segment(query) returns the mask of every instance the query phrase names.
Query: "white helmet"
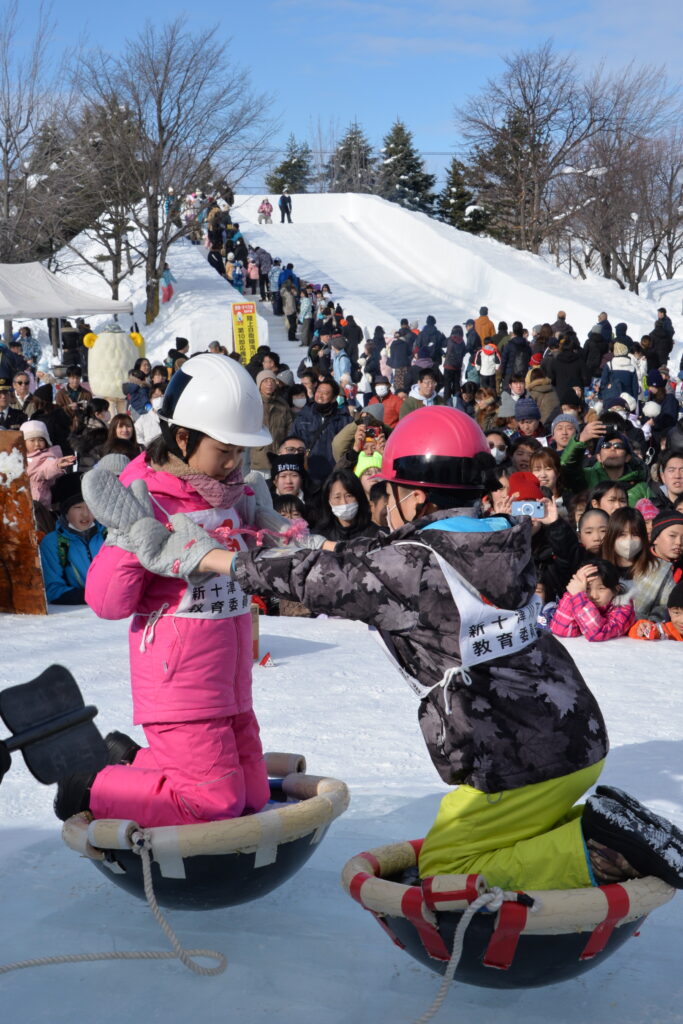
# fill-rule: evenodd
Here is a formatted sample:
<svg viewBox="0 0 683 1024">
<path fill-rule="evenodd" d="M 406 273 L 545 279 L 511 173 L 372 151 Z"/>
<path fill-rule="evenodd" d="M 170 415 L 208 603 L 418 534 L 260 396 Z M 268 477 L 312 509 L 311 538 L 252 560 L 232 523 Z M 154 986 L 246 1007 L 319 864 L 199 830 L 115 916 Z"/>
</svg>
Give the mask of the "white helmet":
<svg viewBox="0 0 683 1024">
<path fill-rule="evenodd" d="M 271 443 L 272 437 L 263 423 L 263 404 L 254 380 L 246 370 L 234 360 L 223 355 L 206 353 L 190 358 L 173 376 L 166 390 L 159 414 L 162 424 L 179 426 L 198 431 L 222 443 L 245 447 L 258 447 Z"/>
</svg>

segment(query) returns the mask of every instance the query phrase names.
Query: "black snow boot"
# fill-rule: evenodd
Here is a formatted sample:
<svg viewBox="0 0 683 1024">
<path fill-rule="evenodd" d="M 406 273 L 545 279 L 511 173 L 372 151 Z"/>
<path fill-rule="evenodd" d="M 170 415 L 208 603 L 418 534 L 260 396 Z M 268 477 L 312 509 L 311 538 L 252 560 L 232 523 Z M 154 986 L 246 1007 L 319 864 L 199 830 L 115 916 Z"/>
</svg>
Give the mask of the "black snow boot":
<svg viewBox="0 0 683 1024">
<path fill-rule="evenodd" d="M 653 875 L 660 878 L 673 887 L 683 889 L 683 832 L 666 819 L 656 814 L 621 790 L 600 786 L 586 802 L 582 818 L 582 825 L 585 838 L 597 842 L 622 855 L 635 870 L 642 875 Z"/>
<path fill-rule="evenodd" d="M 108 751 L 108 765 L 125 764 L 131 764 L 140 748 L 140 745 L 135 742 L 131 737 L 119 731 L 112 731 L 105 737 L 105 741 Z"/>
<path fill-rule="evenodd" d="M 96 774 L 80 772 L 63 778 L 58 784 L 57 794 L 54 801 L 54 810 L 56 815 L 60 820 L 64 821 L 76 814 L 89 809 L 90 791 Z"/>
</svg>

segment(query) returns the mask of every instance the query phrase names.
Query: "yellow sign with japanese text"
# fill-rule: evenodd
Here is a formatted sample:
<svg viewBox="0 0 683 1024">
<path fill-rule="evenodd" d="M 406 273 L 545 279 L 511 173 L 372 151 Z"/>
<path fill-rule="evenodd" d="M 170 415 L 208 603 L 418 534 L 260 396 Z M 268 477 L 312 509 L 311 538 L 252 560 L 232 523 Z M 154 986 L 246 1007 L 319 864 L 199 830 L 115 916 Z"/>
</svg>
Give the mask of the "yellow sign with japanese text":
<svg viewBox="0 0 683 1024">
<path fill-rule="evenodd" d="M 232 326 L 233 350 L 241 355 L 243 365 L 247 365 L 255 354 L 258 347 L 258 329 L 255 302 L 232 303 Z"/>
</svg>

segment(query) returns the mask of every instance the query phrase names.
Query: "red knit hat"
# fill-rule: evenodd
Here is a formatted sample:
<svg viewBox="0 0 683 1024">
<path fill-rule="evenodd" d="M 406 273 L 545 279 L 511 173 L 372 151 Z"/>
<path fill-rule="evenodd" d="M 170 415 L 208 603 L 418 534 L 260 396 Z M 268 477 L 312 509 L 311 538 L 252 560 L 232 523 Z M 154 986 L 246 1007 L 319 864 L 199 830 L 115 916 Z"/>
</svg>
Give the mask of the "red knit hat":
<svg viewBox="0 0 683 1024">
<path fill-rule="evenodd" d="M 529 361 L 529 366 L 534 368 L 540 366 L 543 357 L 541 352 L 537 352 L 532 355 Z"/>
<path fill-rule="evenodd" d="M 527 472 L 515 472 L 509 478 L 509 485 L 508 492 L 511 496 L 516 494 L 519 500 L 527 500 L 538 501 L 543 500 L 544 496 L 541 490 L 538 479 L 533 473 Z"/>
</svg>

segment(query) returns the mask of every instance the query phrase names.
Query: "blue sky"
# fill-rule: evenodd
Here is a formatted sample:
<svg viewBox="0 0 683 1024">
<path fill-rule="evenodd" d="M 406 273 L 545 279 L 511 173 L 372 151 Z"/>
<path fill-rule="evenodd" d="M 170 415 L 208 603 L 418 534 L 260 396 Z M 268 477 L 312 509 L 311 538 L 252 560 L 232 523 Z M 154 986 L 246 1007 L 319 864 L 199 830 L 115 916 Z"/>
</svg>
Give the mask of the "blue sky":
<svg viewBox="0 0 683 1024">
<path fill-rule="evenodd" d="M 254 86 L 274 97 L 273 112 L 283 125 L 273 145 L 281 145 L 290 131 L 304 139 L 319 122 L 326 136 L 334 125 L 340 132 L 356 117 L 376 146 L 398 114 L 406 122 L 422 152 L 443 153 L 459 152 L 453 109 L 501 68 L 501 55 L 532 47 L 552 36 L 559 51 L 572 53 L 587 70 L 604 61 L 610 70 L 634 60 L 649 65 L 668 65 L 670 77 L 677 77 L 683 43 L 680 0 L 561 0 L 419 0 L 384 2 L 369 0 L 256 0 L 218 4 L 206 1 L 153 3 L 149 0 L 117 0 L 113 4 L 60 0 L 54 6 L 54 49 L 57 54 L 80 38 L 85 46 L 106 45 L 113 53 L 147 18 L 158 24 L 185 13 L 190 27 L 202 30 L 216 24 L 215 43 L 218 49 L 232 37 L 231 52 L 239 64 L 250 69 Z M 30 31 L 38 6 L 37 0 L 20 0 L 24 31 Z M 441 176 L 449 157 L 428 157 L 429 167 Z M 197 55 L 197 60 L 211 60 L 210 53 Z"/>
</svg>

